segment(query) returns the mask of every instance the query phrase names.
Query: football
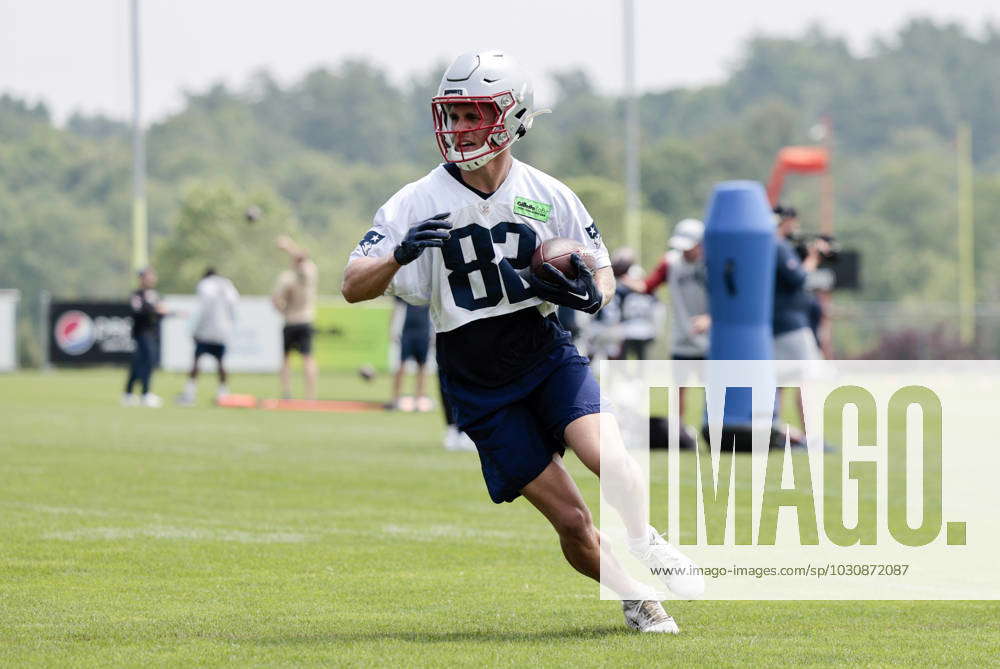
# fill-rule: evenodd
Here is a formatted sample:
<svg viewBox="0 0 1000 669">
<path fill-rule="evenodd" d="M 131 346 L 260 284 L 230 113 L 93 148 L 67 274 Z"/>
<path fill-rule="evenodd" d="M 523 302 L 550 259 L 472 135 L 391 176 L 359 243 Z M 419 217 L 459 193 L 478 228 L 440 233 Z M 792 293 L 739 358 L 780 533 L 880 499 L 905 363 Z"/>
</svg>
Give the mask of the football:
<svg viewBox="0 0 1000 669">
<path fill-rule="evenodd" d="M 572 254 L 577 253 L 587 266 L 593 271 L 596 267 L 596 259 L 592 252 L 579 241 L 566 238 L 552 238 L 539 245 L 535 251 L 531 263 L 531 272 L 543 279 L 549 279 L 548 272 L 542 267 L 543 263 L 548 263 L 563 273 L 566 277 L 572 279 L 577 277 L 577 271 L 571 260 Z"/>
</svg>

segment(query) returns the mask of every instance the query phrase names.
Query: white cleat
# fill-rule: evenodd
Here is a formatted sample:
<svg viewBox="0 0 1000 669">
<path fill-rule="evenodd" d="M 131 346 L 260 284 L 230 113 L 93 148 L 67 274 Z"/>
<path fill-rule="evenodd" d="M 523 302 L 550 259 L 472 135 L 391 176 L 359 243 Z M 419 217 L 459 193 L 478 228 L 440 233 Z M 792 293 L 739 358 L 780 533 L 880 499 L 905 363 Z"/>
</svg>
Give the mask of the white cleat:
<svg viewBox="0 0 1000 669">
<path fill-rule="evenodd" d="M 141 405 L 148 408 L 158 408 L 162 407 L 163 403 L 162 399 L 158 396 L 152 393 L 147 393 L 141 396 Z"/>
<path fill-rule="evenodd" d="M 445 449 L 449 451 L 466 451 L 473 452 L 477 450 L 474 442 L 467 434 L 459 430 L 453 425 L 449 425 L 446 431 L 443 444 Z"/>
<path fill-rule="evenodd" d="M 465 432 L 459 430 L 454 450 L 470 452 L 476 452 L 477 450 L 475 443 Z"/>
<path fill-rule="evenodd" d="M 645 633 L 655 633 L 678 634 L 679 628 L 673 618 L 665 611 L 660 602 L 653 600 L 623 600 L 622 604 L 626 625 L 632 629 Z"/>
<path fill-rule="evenodd" d="M 696 564 L 667 541 L 651 527 L 648 527 L 648 541 L 641 542 L 641 545 L 630 544 L 630 550 L 635 557 L 649 568 L 653 574 L 662 580 L 673 594 L 682 599 L 696 599 L 704 593 L 705 587 L 704 578 Z"/>
<path fill-rule="evenodd" d="M 134 407 L 140 405 L 140 400 L 139 396 L 133 393 L 123 393 L 121 400 L 121 405 L 124 407 Z"/>
</svg>

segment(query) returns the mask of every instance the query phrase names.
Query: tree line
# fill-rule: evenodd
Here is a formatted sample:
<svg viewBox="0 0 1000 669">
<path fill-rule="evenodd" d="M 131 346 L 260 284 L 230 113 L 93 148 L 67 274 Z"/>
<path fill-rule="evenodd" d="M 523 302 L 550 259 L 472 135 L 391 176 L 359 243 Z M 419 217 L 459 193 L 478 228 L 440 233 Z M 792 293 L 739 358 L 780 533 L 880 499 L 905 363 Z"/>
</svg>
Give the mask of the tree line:
<svg viewBox="0 0 1000 669">
<path fill-rule="evenodd" d="M 809 130 L 823 114 L 832 118 L 836 138 L 833 166 L 838 237 L 864 253 L 863 291 L 844 300 L 952 301 L 957 281 L 955 131 L 961 121 L 971 124 L 975 165 L 977 291 L 982 301 L 1000 301 L 1000 272 L 988 261 L 1000 247 L 1000 228 L 991 220 L 1000 197 L 1000 33 L 991 25 L 974 35 L 961 26 L 920 19 L 909 22 L 862 54 L 818 26 L 790 39 L 759 35 L 748 40 L 723 83 L 645 93 L 640 100 L 642 127 L 643 262 L 649 267 L 661 252 L 671 224 L 686 216 L 702 217 L 713 183 L 732 178 L 766 180 L 776 152 L 783 145 L 810 143 Z M 218 85 L 188 95 L 183 110 L 150 126 L 147 137 L 149 218 L 154 261 L 171 270 L 162 272 L 163 290 L 187 292 L 209 263 L 233 277 L 244 293 L 266 292 L 282 260 L 270 243 L 276 233 L 289 233 L 312 248 L 322 268 L 322 290 L 336 292 L 343 263 L 379 205 L 404 183 L 419 177 L 439 160 L 431 133 L 429 98 L 435 93 L 443 62 L 399 85 L 370 62 L 351 60 L 313 71 L 285 86 L 262 71 L 237 88 Z M 130 138 L 128 125 L 107 117 L 76 115 L 58 125 L 44 105 L 0 95 L 0 287 L 21 289 L 25 303 L 21 348 L 27 363 L 38 356 L 33 314 L 42 288 L 62 297 L 118 297 L 130 288 Z M 611 247 L 623 243 L 623 100 L 598 92 L 584 70 L 549 73 L 557 91 L 553 115 L 541 117 L 515 154 L 570 184 L 583 197 Z M 815 227 L 820 187 L 809 178 L 791 178 L 784 198 L 804 213 L 805 228 Z M 243 214 L 253 204 L 263 215 L 250 224 Z"/>
</svg>

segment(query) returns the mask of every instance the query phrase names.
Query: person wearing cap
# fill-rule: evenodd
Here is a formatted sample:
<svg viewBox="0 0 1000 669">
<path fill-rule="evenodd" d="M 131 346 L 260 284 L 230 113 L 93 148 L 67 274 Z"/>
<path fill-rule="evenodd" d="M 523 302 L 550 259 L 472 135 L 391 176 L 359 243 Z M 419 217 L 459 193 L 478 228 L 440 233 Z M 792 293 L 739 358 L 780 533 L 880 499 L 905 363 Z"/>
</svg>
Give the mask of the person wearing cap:
<svg viewBox="0 0 1000 669">
<path fill-rule="evenodd" d="M 669 242 L 670 250 L 644 281 L 645 293 L 653 293 L 661 284 L 667 284 L 671 300 L 671 353 L 674 360 L 703 360 L 707 357 L 711 321 L 708 311 L 707 279 L 703 251 L 704 224 L 696 219 L 685 219 L 676 224 Z"/>
<path fill-rule="evenodd" d="M 805 257 L 801 257 L 792 241 L 800 229 L 796 209 L 778 204 L 774 209 L 776 220 L 776 268 L 772 325 L 773 333 L 774 360 L 807 361 L 820 360 L 822 356 L 812 324 L 816 298 L 807 288 L 807 276 L 817 269 L 823 255 L 829 252 L 829 245 L 825 240 L 817 239 L 808 245 Z M 788 432 L 790 443 L 794 446 L 805 445 L 805 435 L 797 426 L 781 423 L 776 417 L 776 426 Z M 799 422 L 804 426 L 804 417 L 801 394 L 797 394 L 797 410 Z M 781 413 L 776 405 L 776 416 Z"/>
<path fill-rule="evenodd" d="M 677 223 L 668 242 L 669 249 L 661 261 L 645 280 L 644 290 L 649 294 L 666 282 L 670 293 L 671 315 L 671 354 L 673 360 L 705 360 L 708 354 L 710 321 L 706 271 L 703 251 L 704 223 L 698 219 L 688 218 Z M 690 426 L 682 426 L 680 442 L 682 448 L 694 446 L 697 442 L 696 430 Z M 679 397 L 679 413 L 683 421 L 686 393 L 680 392 Z"/>
<path fill-rule="evenodd" d="M 307 399 L 314 401 L 317 397 L 318 367 L 312 350 L 318 281 L 318 271 L 307 250 L 295 243 L 288 236 L 279 236 L 275 245 L 290 256 L 291 268 L 280 273 L 272 298 L 272 303 L 284 318 L 283 339 L 283 358 L 280 373 L 280 381 L 284 399 L 291 398 L 290 375 L 290 356 L 292 351 L 297 351 L 302 355 Z"/>
<path fill-rule="evenodd" d="M 122 401 L 123 406 L 143 406 L 151 408 L 158 408 L 162 406 L 162 399 L 150 391 L 152 374 L 159 358 L 159 327 L 161 319 L 169 314 L 155 288 L 158 281 L 158 277 L 153 267 L 146 267 L 138 273 L 139 286 L 130 296 L 130 305 L 132 313 L 132 327 L 131 334 L 135 345 Z M 142 395 L 136 395 L 133 391 L 137 382 L 140 386 Z"/>
<path fill-rule="evenodd" d="M 824 253 L 829 253 L 829 244 L 821 239 L 814 240 L 807 248 L 806 256 L 801 259 L 791 240 L 799 230 L 797 211 L 792 207 L 777 205 L 774 210 L 777 222 L 776 235 L 776 267 L 773 314 L 774 359 L 779 360 L 816 360 L 822 358 L 811 323 L 811 313 L 815 299 L 806 286 L 807 275 L 816 270 Z"/>
</svg>

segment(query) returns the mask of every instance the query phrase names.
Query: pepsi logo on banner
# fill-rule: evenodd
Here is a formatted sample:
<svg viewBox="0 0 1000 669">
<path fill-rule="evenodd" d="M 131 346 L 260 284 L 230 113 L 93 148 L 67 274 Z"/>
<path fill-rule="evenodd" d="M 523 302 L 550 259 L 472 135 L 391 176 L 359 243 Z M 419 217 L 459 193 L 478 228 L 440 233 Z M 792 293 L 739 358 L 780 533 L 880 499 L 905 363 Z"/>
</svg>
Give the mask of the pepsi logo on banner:
<svg viewBox="0 0 1000 669">
<path fill-rule="evenodd" d="M 84 354 L 91 349 L 95 341 L 95 329 L 93 321 L 86 313 L 76 310 L 71 310 L 62 314 L 56 322 L 54 330 L 54 335 L 57 346 L 68 355 L 76 356 Z"/>
<path fill-rule="evenodd" d="M 128 364 L 135 346 L 131 337 L 132 319 L 132 310 L 127 302 L 90 301 L 52 302 L 49 308 L 49 321 L 52 325 L 49 332 L 48 345 L 49 361 L 53 364 L 79 365 L 102 364 Z"/>
</svg>

